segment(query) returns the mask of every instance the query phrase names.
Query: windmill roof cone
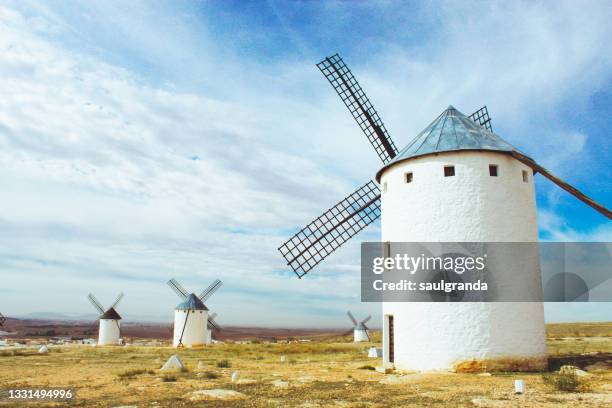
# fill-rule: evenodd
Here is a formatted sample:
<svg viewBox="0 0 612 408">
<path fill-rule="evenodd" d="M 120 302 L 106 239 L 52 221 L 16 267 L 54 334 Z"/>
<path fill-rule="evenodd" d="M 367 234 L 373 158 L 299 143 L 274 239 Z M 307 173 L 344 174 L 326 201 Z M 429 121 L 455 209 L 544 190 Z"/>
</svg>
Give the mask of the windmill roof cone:
<svg viewBox="0 0 612 408">
<path fill-rule="evenodd" d="M 177 310 L 188 310 L 186 309 L 195 310 L 208 310 L 204 303 L 193 293 L 190 293 L 187 297 L 183 302 L 179 303 L 176 307 Z"/>
<path fill-rule="evenodd" d="M 342 58 L 336 53 L 316 65 L 335 90 L 382 161 L 383 167 L 375 174 L 382 187 L 370 180 L 341 200 L 295 234 L 278 248 L 290 267 L 301 278 L 367 226 L 381 218 L 381 242 L 537 242 L 537 223 L 533 175 L 540 174 L 611 220 L 611 211 L 553 174 L 494 133 L 486 106 L 467 116 L 450 106 L 399 152 L 377 111 Z M 480 361 L 497 363 L 496 369 L 543 367 L 546 363 L 545 327 L 542 302 L 487 303 L 481 302 L 406 302 L 383 302 L 383 353 L 385 362 L 393 362 L 398 369 L 437 370 L 451 369 L 458 363 Z M 541 292 L 539 257 L 525 250 L 521 257 L 525 289 Z M 511 261 L 502 275 L 513 277 L 518 263 Z"/>
<path fill-rule="evenodd" d="M 204 303 L 223 284 L 219 279 L 215 280 L 212 284 L 198 295 L 189 292 L 174 279 L 170 279 L 167 283 L 182 300 L 175 308 L 174 323 L 173 346 L 176 347 L 202 345 L 212 342 L 208 327 L 210 320 L 208 313 L 209 310 Z"/>
<path fill-rule="evenodd" d="M 115 307 L 111 307 L 105 311 L 99 318 L 100 319 L 120 320 L 122 319 L 122 318 L 114 308 Z"/>
<path fill-rule="evenodd" d="M 508 153 L 518 150 L 492 131 L 476 123 L 451 105 L 445 110 L 407 145 L 389 162 L 384 165 L 376 174 L 376 179 L 380 182 L 380 177 L 384 170 L 399 162 L 409 159 L 436 153 L 459 151 L 494 151 Z"/>
</svg>

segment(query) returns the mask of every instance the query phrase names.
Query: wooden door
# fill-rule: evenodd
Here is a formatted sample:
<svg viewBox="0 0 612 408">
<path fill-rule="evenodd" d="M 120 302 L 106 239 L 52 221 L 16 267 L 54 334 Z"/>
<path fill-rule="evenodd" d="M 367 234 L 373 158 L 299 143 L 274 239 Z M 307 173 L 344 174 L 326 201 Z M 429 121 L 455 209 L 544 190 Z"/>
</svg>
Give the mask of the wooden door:
<svg viewBox="0 0 612 408">
<path fill-rule="evenodd" d="M 389 315 L 388 318 L 388 348 L 389 362 L 393 363 L 394 361 L 394 319 L 393 315 Z"/>
</svg>

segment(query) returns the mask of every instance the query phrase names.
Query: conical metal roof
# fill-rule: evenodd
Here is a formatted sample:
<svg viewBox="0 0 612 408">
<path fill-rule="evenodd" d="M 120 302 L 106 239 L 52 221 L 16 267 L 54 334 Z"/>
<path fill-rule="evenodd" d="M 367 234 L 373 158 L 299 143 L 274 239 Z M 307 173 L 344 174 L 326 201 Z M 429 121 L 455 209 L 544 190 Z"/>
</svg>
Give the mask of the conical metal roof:
<svg viewBox="0 0 612 408">
<path fill-rule="evenodd" d="M 496 134 L 477 124 L 452 106 L 450 106 L 420 133 L 389 162 L 377 172 L 376 178 L 380 182 L 380 176 L 385 169 L 398 162 L 408 159 L 436 153 L 465 150 L 511 152 L 516 149 Z"/>
<path fill-rule="evenodd" d="M 121 317 L 115 309 L 111 307 L 98 318 L 100 319 L 104 319 L 119 320 L 123 319 Z"/>
<path fill-rule="evenodd" d="M 191 293 L 184 301 L 177 305 L 176 310 L 209 310 L 199 298 L 195 294 Z"/>
</svg>

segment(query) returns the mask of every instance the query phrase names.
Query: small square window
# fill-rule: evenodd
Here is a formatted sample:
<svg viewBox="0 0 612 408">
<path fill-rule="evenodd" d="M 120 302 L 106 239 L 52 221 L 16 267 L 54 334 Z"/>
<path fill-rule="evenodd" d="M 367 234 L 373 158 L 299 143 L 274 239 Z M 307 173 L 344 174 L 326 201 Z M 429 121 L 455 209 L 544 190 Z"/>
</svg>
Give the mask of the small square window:
<svg viewBox="0 0 612 408">
<path fill-rule="evenodd" d="M 489 164 L 489 172 L 490 176 L 495 177 L 499 176 L 498 175 L 498 166 L 496 165 L 491 164 L 490 166 Z"/>
<path fill-rule="evenodd" d="M 387 190 L 387 182 L 384 182 L 383 185 L 383 192 L 385 192 L 386 194 Z"/>
<path fill-rule="evenodd" d="M 411 183 L 413 180 L 413 174 L 412 172 L 409 172 L 405 173 L 405 182 L 407 183 Z"/>
<path fill-rule="evenodd" d="M 528 172 L 529 171 L 523 170 L 522 172 L 522 176 L 523 182 L 527 183 L 529 181 Z"/>
<path fill-rule="evenodd" d="M 455 167 L 453 166 L 444 166 L 444 176 L 446 177 L 450 177 L 455 176 Z"/>
</svg>

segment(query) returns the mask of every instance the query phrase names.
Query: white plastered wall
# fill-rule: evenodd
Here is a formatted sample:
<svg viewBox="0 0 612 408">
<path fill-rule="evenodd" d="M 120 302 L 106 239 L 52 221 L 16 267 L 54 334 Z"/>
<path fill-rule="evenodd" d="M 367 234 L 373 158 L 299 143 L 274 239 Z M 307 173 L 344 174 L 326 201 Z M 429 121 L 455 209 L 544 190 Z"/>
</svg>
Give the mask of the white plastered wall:
<svg viewBox="0 0 612 408">
<path fill-rule="evenodd" d="M 355 329 L 354 332 L 354 342 L 365 342 L 369 341 L 369 339 L 366 330 Z"/>
<path fill-rule="evenodd" d="M 118 345 L 120 342 L 120 321 L 111 319 L 100 319 L 99 324 L 99 330 L 98 345 Z"/>
<path fill-rule="evenodd" d="M 202 310 L 175 310 L 174 321 L 174 325 L 173 346 L 177 347 L 181 338 L 181 333 L 183 333 L 182 338 L 182 345 L 187 347 L 189 346 L 202 345 L 206 344 L 206 336 L 208 315 L 208 311 Z"/>
<path fill-rule="evenodd" d="M 504 153 L 464 151 L 425 156 L 401 162 L 385 170 L 381 177 L 382 203 L 381 229 L 383 242 L 537 242 L 537 228 L 535 194 L 532 170 Z M 543 358 L 546 353 L 543 303 L 398 303 L 384 302 L 383 316 L 394 315 L 394 364 L 397 369 L 414 370 L 449 370 L 462 361 L 500 359 Z M 525 259 L 534 282 L 540 283 L 538 259 Z M 383 333 L 384 361 L 389 361 L 387 324 Z M 455 165 L 455 177 L 444 177 L 445 165 Z M 489 164 L 498 165 L 498 177 L 489 176 Z M 413 182 L 405 183 L 406 172 L 413 172 Z M 523 171 L 528 171 L 528 183 L 523 182 Z"/>
</svg>

